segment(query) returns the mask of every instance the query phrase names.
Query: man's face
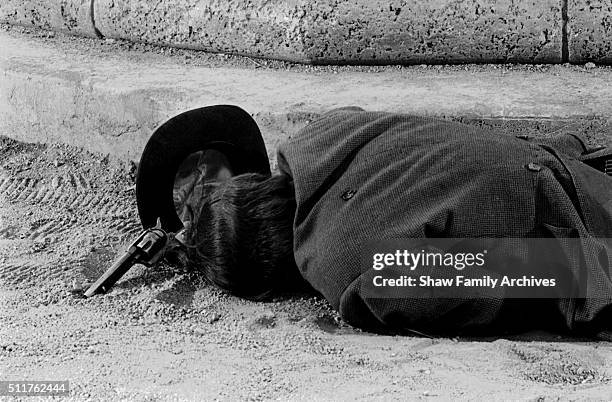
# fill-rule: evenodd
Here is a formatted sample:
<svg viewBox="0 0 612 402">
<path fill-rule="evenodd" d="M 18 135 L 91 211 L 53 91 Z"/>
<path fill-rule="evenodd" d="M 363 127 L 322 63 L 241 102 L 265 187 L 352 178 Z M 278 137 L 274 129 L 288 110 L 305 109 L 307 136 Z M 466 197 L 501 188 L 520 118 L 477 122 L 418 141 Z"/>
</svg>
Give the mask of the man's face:
<svg viewBox="0 0 612 402">
<path fill-rule="evenodd" d="M 189 155 L 181 165 L 175 178 L 173 196 L 176 211 L 186 229 L 193 220 L 194 213 L 199 201 L 209 193 L 214 188 L 214 184 L 231 178 L 233 174 L 228 160 L 224 154 L 215 150 L 206 150 L 197 152 Z"/>
</svg>

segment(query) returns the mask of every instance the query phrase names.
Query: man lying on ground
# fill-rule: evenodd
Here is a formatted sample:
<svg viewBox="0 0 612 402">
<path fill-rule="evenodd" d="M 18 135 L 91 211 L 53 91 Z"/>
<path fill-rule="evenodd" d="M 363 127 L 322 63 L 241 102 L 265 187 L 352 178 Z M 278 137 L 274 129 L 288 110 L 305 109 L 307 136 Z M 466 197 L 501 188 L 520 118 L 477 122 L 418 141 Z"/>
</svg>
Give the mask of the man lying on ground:
<svg viewBox="0 0 612 402">
<path fill-rule="evenodd" d="M 327 113 L 280 146 L 278 153 L 278 175 L 243 174 L 205 185 L 206 190 L 189 205 L 194 214 L 186 236 L 190 264 L 214 284 L 240 297 L 261 300 L 303 279 L 324 296 L 348 324 L 376 332 L 412 331 L 429 334 L 479 334 L 534 329 L 569 330 L 577 334 L 606 337 L 612 333 L 612 243 L 607 238 L 612 238 L 612 178 L 596 168 L 596 159 L 580 138 L 569 134 L 543 139 L 520 138 L 454 122 L 407 115 L 363 111 L 358 108 L 344 108 Z M 365 272 L 361 258 L 364 245 L 374 239 L 426 239 L 430 238 L 557 238 L 562 264 L 557 258 L 551 266 L 544 257 L 535 267 L 534 277 L 555 272 L 576 282 L 583 292 L 543 298 L 514 298 L 501 291 L 477 297 L 438 289 L 429 296 L 369 297 L 363 283 L 371 280 L 371 272 Z M 510 246 L 489 250 L 488 258 L 499 262 L 523 252 Z M 510 264 L 488 265 L 487 272 L 499 276 L 519 268 Z M 581 239 L 576 248 L 564 240 Z"/>
</svg>

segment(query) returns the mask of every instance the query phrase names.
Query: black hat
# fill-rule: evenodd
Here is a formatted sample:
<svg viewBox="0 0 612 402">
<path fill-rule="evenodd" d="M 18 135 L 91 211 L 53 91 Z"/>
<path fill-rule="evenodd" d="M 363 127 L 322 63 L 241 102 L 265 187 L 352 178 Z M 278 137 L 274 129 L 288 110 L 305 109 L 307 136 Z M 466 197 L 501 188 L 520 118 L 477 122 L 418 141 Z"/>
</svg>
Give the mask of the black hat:
<svg viewBox="0 0 612 402">
<path fill-rule="evenodd" d="M 148 228 L 155 226 L 159 217 L 163 229 L 169 232 L 175 232 L 181 229 L 183 225 L 177 214 L 173 199 L 174 180 L 181 164 L 190 154 L 211 149 L 221 152 L 228 160 L 233 174 L 258 173 L 269 176 L 271 174 L 265 145 L 257 124 L 247 112 L 237 106 L 227 105 L 216 105 L 192 110 L 180 114 L 165 122 L 156 129 L 145 146 L 138 168 L 136 183 L 136 194 L 138 211 L 143 227 Z"/>
</svg>

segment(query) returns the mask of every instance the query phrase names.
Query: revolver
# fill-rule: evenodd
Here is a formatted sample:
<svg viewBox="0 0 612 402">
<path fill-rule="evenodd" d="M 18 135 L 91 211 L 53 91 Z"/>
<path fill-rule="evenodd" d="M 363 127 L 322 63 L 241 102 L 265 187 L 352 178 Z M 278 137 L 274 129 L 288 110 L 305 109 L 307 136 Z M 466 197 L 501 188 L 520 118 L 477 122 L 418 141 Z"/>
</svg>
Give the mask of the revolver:
<svg viewBox="0 0 612 402">
<path fill-rule="evenodd" d="M 90 297 L 96 294 L 105 293 L 135 264 L 141 264 L 150 267 L 157 263 L 164 255 L 165 250 L 169 242 L 169 234 L 163 230 L 158 222 L 157 226 L 143 231 L 136 240 L 132 243 L 124 254 L 114 262 L 110 268 L 93 284 L 84 293 L 85 297 Z"/>
</svg>

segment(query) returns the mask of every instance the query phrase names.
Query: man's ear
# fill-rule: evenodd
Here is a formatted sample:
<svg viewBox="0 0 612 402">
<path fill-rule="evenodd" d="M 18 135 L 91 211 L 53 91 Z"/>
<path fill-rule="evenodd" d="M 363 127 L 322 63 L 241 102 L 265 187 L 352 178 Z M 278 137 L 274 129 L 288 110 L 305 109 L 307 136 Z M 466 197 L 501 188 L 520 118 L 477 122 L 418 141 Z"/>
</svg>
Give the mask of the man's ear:
<svg viewBox="0 0 612 402">
<path fill-rule="evenodd" d="M 198 164 L 198 168 L 201 169 L 201 182 L 219 182 L 228 180 L 234 175 L 227 157 L 220 151 L 209 149 L 202 153 Z"/>
</svg>

